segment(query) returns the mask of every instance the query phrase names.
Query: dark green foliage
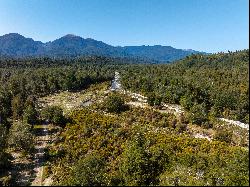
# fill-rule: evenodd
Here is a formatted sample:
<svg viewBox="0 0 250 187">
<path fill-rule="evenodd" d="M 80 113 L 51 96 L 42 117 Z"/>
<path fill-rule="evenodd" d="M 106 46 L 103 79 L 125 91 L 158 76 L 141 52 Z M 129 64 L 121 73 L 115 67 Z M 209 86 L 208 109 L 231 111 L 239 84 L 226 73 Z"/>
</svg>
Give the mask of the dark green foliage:
<svg viewBox="0 0 250 187">
<path fill-rule="evenodd" d="M 116 94 L 113 94 L 109 96 L 108 97 L 104 102 L 103 104 L 103 108 L 105 108 L 108 112 L 115 113 L 119 113 L 125 110 L 126 108 L 124 99 L 120 95 Z"/>
<path fill-rule="evenodd" d="M 149 96 L 148 94 L 148 98 L 147 101 L 150 106 L 160 106 L 162 101 L 162 98 L 158 96 L 158 97 L 154 95 L 156 94 L 150 94 Z"/>
<path fill-rule="evenodd" d="M 149 95 L 147 99 L 147 103 L 151 106 L 154 106 L 154 99 L 155 101 L 154 95 Z"/>
<path fill-rule="evenodd" d="M 23 121 L 29 124 L 33 125 L 38 122 L 38 113 L 35 107 L 31 105 L 29 105 L 24 109 L 23 114 Z"/>
<path fill-rule="evenodd" d="M 86 155 L 86 157 L 79 160 L 74 167 L 68 180 L 64 180 L 66 181 L 61 185 L 86 186 L 104 186 L 106 185 L 105 170 L 105 164 L 103 160 L 100 156 L 93 154 L 88 154 L 90 155 Z"/>
<path fill-rule="evenodd" d="M 7 119 L 7 117 L 11 115 L 11 98 L 9 93 L 7 92 L 5 92 L 1 90 L 1 85 L 0 87 L 0 124 L 5 124 Z"/>
<path fill-rule="evenodd" d="M 233 142 L 232 141 L 232 137 L 233 133 L 226 129 L 224 129 L 220 128 L 216 130 L 216 133 L 214 137 L 215 140 L 223 141 L 229 143 Z"/>
<path fill-rule="evenodd" d="M 189 115 L 189 119 L 191 123 L 201 125 L 207 121 L 208 119 L 206 108 L 205 109 L 204 105 L 195 103 L 191 108 L 188 117 Z"/>
<path fill-rule="evenodd" d="M 185 109 L 190 110 L 194 103 L 193 102 L 191 97 L 189 96 L 182 96 L 180 99 L 180 105 L 185 108 Z"/>
<path fill-rule="evenodd" d="M 21 94 L 17 94 L 19 95 L 14 96 L 11 102 L 12 108 L 13 118 L 16 119 L 21 119 L 21 117 L 23 113 L 24 103 L 23 96 Z"/>
<path fill-rule="evenodd" d="M 139 133 L 135 135 L 135 136 L 128 144 L 123 153 L 122 164 L 121 162 L 120 171 L 121 173 L 126 185 L 131 186 L 137 186 L 146 185 L 150 183 L 152 177 L 151 172 L 154 169 L 151 166 L 150 156 L 146 153 L 145 139 L 143 135 L 144 134 Z"/>
<path fill-rule="evenodd" d="M 10 165 L 10 158 L 11 158 L 9 154 L 6 152 L 7 144 L 7 131 L 5 127 L 0 123 L 0 176 L 1 174 L 4 170 L 2 169 L 5 169 L 9 167 Z"/>
<path fill-rule="evenodd" d="M 187 127 L 187 124 L 182 123 L 178 122 L 177 121 L 176 128 L 177 132 L 181 133 L 186 131 Z"/>
<path fill-rule="evenodd" d="M 17 122 L 19 123 L 15 123 L 11 126 L 8 138 L 8 143 L 9 145 L 17 150 L 23 150 L 26 152 L 30 153 L 33 151 L 34 147 L 34 136 L 31 131 L 31 125 L 25 123 Z"/>
<path fill-rule="evenodd" d="M 58 106 L 49 106 L 45 108 L 41 111 L 41 115 L 43 119 L 54 124 L 63 125 L 65 124 L 65 120 L 66 120 L 63 114 L 63 109 Z"/>
<path fill-rule="evenodd" d="M 209 111 L 211 111 L 210 117 L 223 117 L 246 122 L 249 120 L 249 50 L 243 50 L 232 53 L 221 53 L 209 55 L 203 55 L 199 54 L 190 56 L 183 59 L 172 64 L 166 65 L 135 65 L 128 70 L 130 71 L 122 71 L 122 80 L 121 82 L 124 88 L 136 92 L 140 92 L 143 94 L 148 96 L 148 102 L 151 106 L 155 105 L 156 98 L 162 99 L 162 102 L 176 104 L 180 104 L 186 109 L 196 111 L 199 107 L 202 110 L 199 115 L 200 120 L 193 120 L 191 121 L 201 123 L 206 120 Z M 157 99 L 157 104 L 160 103 Z"/>
</svg>

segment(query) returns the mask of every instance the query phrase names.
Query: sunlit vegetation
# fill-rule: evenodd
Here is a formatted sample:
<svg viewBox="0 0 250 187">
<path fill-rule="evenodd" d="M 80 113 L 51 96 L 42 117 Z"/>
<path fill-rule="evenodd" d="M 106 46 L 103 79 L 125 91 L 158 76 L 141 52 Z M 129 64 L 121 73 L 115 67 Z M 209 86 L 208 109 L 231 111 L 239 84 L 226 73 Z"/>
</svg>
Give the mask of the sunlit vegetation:
<svg viewBox="0 0 250 187">
<path fill-rule="evenodd" d="M 49 164 L 46 168 L 46 176 L 53 176 L 53 185 L 200 185 L 233 185 L 238 186 L 249 185 L 248 131 L 239 127 L 233 127 L 217 120 L 218 116 L 249 123 L 249 50 L 242 51 L 204 55 L 198 54 L 192 55 L 172 64 L 132 64 L 124 59 L 118 59 L 99 57 L 86 57 L 66 59 L 38 58 L 14 59 L 0 58 L 0 185 L 10 185 L 14 179 L 9 179 L 8 172 L 11 167 L 11 159 L 10 152 L 17 151 L 25 155 L 32 155 L 34 147 L 34 134 L 42 123 L 50 123 L 51 127 L 50 131 L 54 136 L 48 147 L 45 151 Z M 131 98 L 121 93 L 105 92 L 109 87 L 109 83 L 113 77 L 115 71 L 120 71 L 122 88 L 147 96 L 148 108 L 131 107 L 126 104 Z M 81 92 L 81 96 L 71 97 L 77 99 L 75 104 L 65 116 L 65 107 L 58 105 L 39 105 L 39 99 L 66 92 L 68 95 Z M 163 103 L 180 104 L 185 110 L 184 114 L 159 113 Z M 196 138 L 192 135 L 197 131 L 208 133 L 212 140 Z M 80 104 L 91 99 L 92 105 L 85 108 Z M 84 94 L 84 90 L 88 90 L 88 96 Z"/>
<path fill-rule="evenodd" d="M 121 96 L 117 94 L 113 94 L 109 96 L 107 97 L 109 98 L 106 98 L 102 105 L 102 108 L 108 112 L 115 113 L 120 113 L 128 108 L 125 104 L 124 98 Z"/>
<path fill-rule="evenodd" d="M 48 122 L 52 123 L 53 124 L 64 125 L 66 121 L 65 117 L 64 117 L 62 108 L 61 108 L 57 106 L 50 106 L 52 107 L 47 107 L 42 110 L 41 113 L 41 117 Z"/>
<path fill-rule="evenodd" d="M 31 132 L 31 125 L 23 123 L 15 123 L 11 126 L 9 134 L 8 144 L 15 149 L 19 150 L 23 150 L 29 153 L 31 153 L 33 148 L 34 148 L 34 137 L 32 133 Z"/>
<path fill-rule="evenodd" d="M 122 85 L 126 88 L 136 92 L 140 92 L 149 96 L 151 105 L 156 104 L 160 102 L 181 104 L 186 109 L 192 112 L 201 111 L 195 118 L 191 119 L 194 123 L 201 124 L 207 121 L 209 117 L 216 117 L 220 116 L 248 123 L 249 119 L 249 50 L 242 50 L 244 51 L 225 53 L 221 53 L 210 55 L 192 55 L 184 59 L 170 65 L 138 65 L 128 70 L 122 71 Z"/>
<path fill-rule="evenodd" d="M 51 160 L 54 166 L 53 173 L 56 173 L 54 181 L 56 185 L 98 185 L 186 185 L 246 185 L 249 183 L 248 178 L 248 151 L 242 148 L 231 146 L 223 141 L 211 141 L 200 139 L 195 139 L 185 134 L 181 134 L 171 126 L 171 116 L 162 115 L 156 112 L 151 112 L 140 109 L 136 109 L 131 111 L 123 112 L 122 115 L 112 117 L 87 110 L 76 110 L 70 117 L 73 123 L 68 123 L 64 131 L 60 136 L 61 141 L 53 145 L 50 150 Z M 96 172 L 96 178 L 90 175 L 92 172 Z M 134 116 L 139 116 L 134 119 Z"/>
</svg>

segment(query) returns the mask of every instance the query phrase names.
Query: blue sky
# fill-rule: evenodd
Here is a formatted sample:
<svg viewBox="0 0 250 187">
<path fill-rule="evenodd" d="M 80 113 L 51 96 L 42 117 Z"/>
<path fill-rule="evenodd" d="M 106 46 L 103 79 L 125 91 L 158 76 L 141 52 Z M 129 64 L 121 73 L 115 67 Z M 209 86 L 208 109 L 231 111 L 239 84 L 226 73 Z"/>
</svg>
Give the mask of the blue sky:
<svg viewBox="0 0 250 187">
<path fill-rule="evenodd" d="M 53 40 L 69 33 L 81 36 L 85 38 L 93 38 L 115 46 L 136 45 L 165 45 L 183 49 L 191 49 L 209 52 L 216 52 L 249 48 L 249 4 L 248 0 L 0 0 L 0 35 L 15 32 L 34 39 L 45 42 Z"/>
</svg>

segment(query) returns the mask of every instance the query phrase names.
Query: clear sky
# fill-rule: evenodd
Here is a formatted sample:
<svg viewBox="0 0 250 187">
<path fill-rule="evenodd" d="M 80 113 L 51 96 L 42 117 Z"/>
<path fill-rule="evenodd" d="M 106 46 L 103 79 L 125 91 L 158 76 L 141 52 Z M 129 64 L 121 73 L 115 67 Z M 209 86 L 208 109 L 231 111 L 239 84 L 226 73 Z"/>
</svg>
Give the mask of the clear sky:
<svg viewBox="0 0 250 187">
<path fill-rule="evenodd" d="M 136 45 L 164 45 L 171 46 L 182 49 L 191 49 L 209 52 L 216 52 L 249 48 L 249 0 L 0 0 L 0 35 L 11 33 L 19 33 L 26 37 L 30 37 L 43 42 L 51 41 L 69 33 L 81 36 L 85 38 L 93 38 L 115 46 Z"/>
</svg>

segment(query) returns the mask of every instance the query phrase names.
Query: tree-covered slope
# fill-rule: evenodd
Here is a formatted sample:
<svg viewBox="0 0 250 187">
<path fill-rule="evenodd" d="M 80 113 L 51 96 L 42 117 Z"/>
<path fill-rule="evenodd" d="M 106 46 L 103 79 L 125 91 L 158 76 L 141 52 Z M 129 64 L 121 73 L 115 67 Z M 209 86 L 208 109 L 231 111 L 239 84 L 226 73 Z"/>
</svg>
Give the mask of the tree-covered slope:
<svg viewBox="0 0 250 187">
<path fill-rule="evenodd" d="M 195 112 L 196 111 L 204 111 L 204 120 L 210 116 L 225 117 L 245 122 L 249 121 L 249 55 L 249 49 L 237 52 L 223 53 L 208 55 L 192 55 L 184 59 L 170 65 L 138 65 L 128 71 L 122 72 L 122 83 L 126 89 L 130 89 L 136 92 L 140 92 L 151 97 L 160 99 L 166 103 L 171 103 L 180 104 L 188 110 Z"/>
</svg>

